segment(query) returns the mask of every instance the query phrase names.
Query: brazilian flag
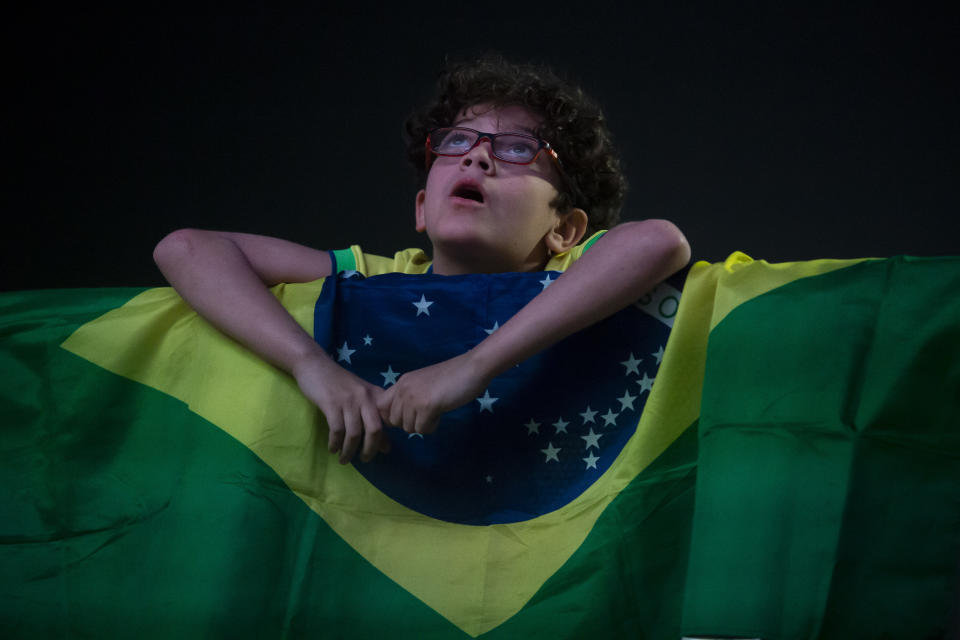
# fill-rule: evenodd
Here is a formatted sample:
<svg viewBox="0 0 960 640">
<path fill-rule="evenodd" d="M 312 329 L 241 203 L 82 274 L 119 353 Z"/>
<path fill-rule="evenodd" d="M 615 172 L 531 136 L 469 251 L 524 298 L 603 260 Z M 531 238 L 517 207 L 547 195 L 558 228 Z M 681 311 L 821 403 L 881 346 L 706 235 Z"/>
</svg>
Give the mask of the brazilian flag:
<svg viewBox="0 0 960 640">
<path fill-rule="evenodd" d="M 214 331 L 169 289 L 36 291 L 0 295 L 0 624 L 4 637 L 372 637 L 425 638 L 608 637 L 919 638 L 943 636 L 955 629 L 960 525 L 960 259 L 899 259 L 768 264 L 736 253 L 723 264 L 694 264 L 680 292 L 667 283 L 619 314 L 496 378 L 478 400 L 446 417 L 435 435 L 420 439 L 391 429 L 394 450 L 370 463 L 341 466 L 327 453 L 324 421 L 288 378 Z M 274 294 L 341 364 L 378 385 L 476 344 L 553 279 L 543 273 L 472 276 L 388 276 L 277 286 Z"/>
</svg>

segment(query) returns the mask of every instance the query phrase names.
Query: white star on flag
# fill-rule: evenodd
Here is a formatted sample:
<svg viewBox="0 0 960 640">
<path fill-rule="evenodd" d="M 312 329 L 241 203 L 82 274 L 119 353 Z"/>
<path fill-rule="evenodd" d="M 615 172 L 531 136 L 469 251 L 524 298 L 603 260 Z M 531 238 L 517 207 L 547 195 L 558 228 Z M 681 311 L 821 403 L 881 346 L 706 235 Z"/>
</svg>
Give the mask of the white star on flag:
<svg viewBox="0 0 960 640">
<path fill-rule="evenodd" d="M 617 399 L 621 404 L 621 410 L 629 409 L 634 410 L 633 403 L 637 396 L 632 396 L 629 394 L 629 390 L 626 390 L 623 396 Z"/>
<path fill-rule="evenodd" d="M 557 434 L 562 433 L 560 432 L 567 433 L 566 428 L 569 424 L 569 422 L 564 421 L 561 416 L 557 421 L 551 425 L 554 426 Z"/>
<path fill-rule="evenodd" d="M 545 290 L 553 281 L 550 275 L 548 273 L 543 280 L 539 281 L 543 288 Z"/>
<path fill-rule="evenodd" d="M 430 315 L 429 306 L 433 304 L 433 301 L 428 301 L 425 299 L 425 295 L 422 294 L 419 302 L 415 302 L 411 303 L 417 308 L 417 316 L 423 314 Z"/>
<path fill-rule="evenodd" d="M 388 370 L 380 373 L 384 378 L 383 386 L 386 387 L 391 384 L 395 384 L 398 376 L 401 374 L 392 370 L 392 365 L 388 365 Z"/>
<path fill-rule="evenodd" d="M 372 344 L 372 337 L 368 334 L 363 337 L 364 345 L 365 346 L 371 346 Z"/>
<path fill-rule="evenodd" d="M 551 459 L 555 461 L 559 462 L 557 455 L 561 448 L 555 448 L 552 444 L 552 442 L 548 443 L 548 448 L 541 450 L 546 456 L 545 462 L 549 462 Z"/>
<path fill-rule="evenodd" d="M 655 378 L 651 378 L 647 376 L 645 371 L 641 380 L 636 381 L 640 386 L 640 392 L 647 391 L 651 391 Z"/>
<path fill-rule="evenodd" d="M 491 475 L 487 475 L 485 478 L 486 483 L 490 484 L 493 482 L 493 478 Z"/>
<path fill-rule="evenodd" d="M 592 453 L 582 460 L 586 463 L 585 469 L 589 469 L 592 468 L 597 469 L 596 464 L 600 457 L 594 456 Z"/>
<path fill-rule="evenodd" d="M 589 404 L 585 411 L 579 414 L 582 417 L 584 426 L 587 422 L 596 424 L 594 416 L 597 414 L 597 411 L 591 410 Z"/>
<path fill-rule="evenodd" d="M 352 364 L 350 357 L 357 350 L 349 349 L 346 340 L 341 348 L 337 348 L 338 354 L 338 362 L 342 361 L 346 361 L 348 364 Z"/>
<path fill-rule="evenodd" d="M 591 427 L 588 434 L 580 437 L 585 440 L 585 447 L 588 451 L 591 447 L 595 447 L 599 449 L 599 439 L 604 434 L 596 434 Z"/>
<path fill-rule="evenodd" d="M 499 325 L 498 321 L 495 321 L 495 323 L 492 328 L 483 330 L 489 335 L 499 329 Z"/>
<path fill-rule="evenodd" d="M 535 422 L 535 420 L 531 418 L 528 424 L 523 425 L 528 429 L 528 435 L 536 433 L 539 434 L 539 429 L 540 423 Z"/>
<path fill-rule="evenodd" d="M 641 375 L 638 369 L 638 365 L 643 361 L 640 359 L 636 359 L 632 352 L 627 360 L 620 363 L 627 369 L 625 375 L 630 375 L 630 373 L 634 373 L 637 375 Z"/>
<path fill-rule="evenodd" d="M 492 404 L 500 398 L 490 397 L 489 390 L 485 390 L 484 396 L 476 399 L 480 404 L 480 412 L 486 411 L 493 412 Z"/>
<path fill-rule="evenodd" d="M 608 409 L 608 411 L 605 415 L 601 416 L 605 422 L 605 426 L 615 426 L 616 422 L 615 421 L 619 414 L 620 413 L 613 413 L 612 409 Z"/>
<path fill-rule="evenodd" d="M 661 363 L 664 352 L 663 346 L 661 345 L 658 350 L 657 352 L 650 354 L 654 356 L 658 365 Z"/>
</svg>

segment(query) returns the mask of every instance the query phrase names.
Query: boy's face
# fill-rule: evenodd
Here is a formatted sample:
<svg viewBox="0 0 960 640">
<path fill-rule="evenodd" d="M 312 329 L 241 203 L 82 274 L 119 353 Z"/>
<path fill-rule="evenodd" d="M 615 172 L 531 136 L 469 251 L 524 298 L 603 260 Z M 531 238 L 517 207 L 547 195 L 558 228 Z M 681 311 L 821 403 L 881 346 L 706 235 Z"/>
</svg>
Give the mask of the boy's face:
<svg viewBox="0 0 960 640">
<path fill-rule="evenodd" d="M 416 195 L 416 221 L 418 230 L 427 232 L 433 245 L 435 273 L 524 271 L 541 269 L 549 258 L 544 238 L 560 221 L 560 216 L 550 204 L 557 196 L 560 177 L 549 156 L 544 152 L 530 165 L 513 164 L 494 158 L 489 140 L 483 139 L 464 156 L 450 157 L 436 156 L 428 174 L 426 187 Z M 541 121 L 522 107 L 512 106 L 494 108 L 487 105 L 477 105 L 463 111 L 452 124 L 490 133 L 518 132 L 531 135 Z"/>
</svg>

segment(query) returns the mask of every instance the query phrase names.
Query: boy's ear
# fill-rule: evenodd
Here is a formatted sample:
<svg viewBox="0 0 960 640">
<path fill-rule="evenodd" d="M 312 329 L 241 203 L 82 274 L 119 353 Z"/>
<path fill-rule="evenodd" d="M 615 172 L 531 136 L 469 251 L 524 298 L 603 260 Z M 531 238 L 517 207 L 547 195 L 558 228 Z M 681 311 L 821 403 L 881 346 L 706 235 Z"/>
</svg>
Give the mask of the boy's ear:
<svg viewBox="0 0 960 640">
<path fill-rule="evenodd" d="M 415 199 L 415 227 L 417 232 L 423 232 L 426 230 L 424 213 L 423 211 L 423 207 L 425 199 L 425 190 L 421 189 L 418 192 Z"/>
<path fill-rule="evenodd" d="M 586 231 L 588 220 L 586 212 L 579 208 L 574 208 L 565 213 L 558 215 L 558 220 L 554 228 L 548 232 L 545 238 L 546 245 L 552 254 L 558 254 L 566 251 L 576 246 L 582 239 Z"/>
</svg>

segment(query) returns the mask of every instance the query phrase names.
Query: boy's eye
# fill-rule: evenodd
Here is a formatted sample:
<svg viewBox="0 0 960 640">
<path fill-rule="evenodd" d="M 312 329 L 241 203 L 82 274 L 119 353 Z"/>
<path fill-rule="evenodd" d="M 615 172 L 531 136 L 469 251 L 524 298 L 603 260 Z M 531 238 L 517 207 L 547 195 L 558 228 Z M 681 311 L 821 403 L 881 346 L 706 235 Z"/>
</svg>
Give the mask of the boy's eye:
<svg viewBox="0 0 960 640">
<path fill-rule="evenodd" d="M 538 146 L 533 140 L 522 137 L 504 137 L 498 138 L 498 155 L 510 160 L 519 161 L 528 161 L 533 158 L 538 150 Z"/>
<path fill-rule="evenodd" d="M 464 131 L 452 130 L 444 136 L 440 142 L 436 145 L 436 149 L 442 153 L 454 153 L 463 151 L 469 149 L 472 145 L 476 136 Z"/>
<path fill-rule="evenodd" d="M 463 146 L 468 144 L 468 136 L 462 133 L 455 133 L 448 136 L 447 143 L 450 146 Z"/>
</svg>

